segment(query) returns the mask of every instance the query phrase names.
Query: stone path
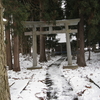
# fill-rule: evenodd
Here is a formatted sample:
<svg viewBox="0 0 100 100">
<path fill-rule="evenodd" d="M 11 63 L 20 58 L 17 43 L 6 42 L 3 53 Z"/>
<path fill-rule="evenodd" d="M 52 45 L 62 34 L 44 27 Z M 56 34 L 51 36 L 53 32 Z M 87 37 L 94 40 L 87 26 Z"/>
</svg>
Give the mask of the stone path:
<svg viewBox="0 0 100 100">
<path fill-rule="evenodd" d="M 56 62 L 49 66 L 46 74 L 46 79 L 45 84 L 46 84 L 48 88 L 47 93 L 47 100 L 78 100 L 78 99 L 73 92 L 73 88 L 71 86 L 69 82 L 67 82 L 67 81 L 63 75 L 63 74 L 60 67 L 61 62 L 66 58 L 64 57 L 62 57 L 62 58 L 56 61 Z M 59 83 L 61 84 L 58 84 Z"/>
</svg>

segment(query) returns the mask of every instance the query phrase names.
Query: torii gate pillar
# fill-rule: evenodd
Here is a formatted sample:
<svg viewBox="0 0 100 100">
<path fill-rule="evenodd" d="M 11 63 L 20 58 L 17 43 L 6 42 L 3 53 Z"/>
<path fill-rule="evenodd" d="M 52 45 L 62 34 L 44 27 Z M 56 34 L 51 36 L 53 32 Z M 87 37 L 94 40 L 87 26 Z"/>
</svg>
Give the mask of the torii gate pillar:
<svg viewBox="0 0 100 100">
<path fill-rule="evenodd" d="M 33 35 L 32 33 L 33 39 L 33 67 L 37 66 L 37 47 L 36 40 L 37 42 L 36 34 L 34 30 L 36 29 L 34 27 L 32 31 Z"/>
<path fill-rule="evenodd" d="M 32 44 L 33 51 L 32 56 L 33 54 L 33 66 L 26 69 L 41 69 L 43 67 L 36 67 L 37 65 L 37 40 L 36 29 L 37 28 L 33 27 L 32 32 L 33 41 L 32 42 L 33 46 Z"/>
<path fill-rule="evenodd" d="M 72 65 L 72 57 L 71 52 L 70 39 L 68 30 L 68 26 L 67 23 L 65 27 L 66 29 L 66 42 L 67 52 L 68 64 L 68 65 Z"/>
</svg>

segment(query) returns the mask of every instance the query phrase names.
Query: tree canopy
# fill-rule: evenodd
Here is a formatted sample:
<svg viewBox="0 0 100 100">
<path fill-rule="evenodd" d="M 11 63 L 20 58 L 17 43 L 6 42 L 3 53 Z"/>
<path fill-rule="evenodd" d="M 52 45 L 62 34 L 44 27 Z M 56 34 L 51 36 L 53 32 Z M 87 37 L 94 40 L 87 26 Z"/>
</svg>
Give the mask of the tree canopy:
<svg viewBox="0 0 100 100">
<path fill-rule="evenodd" d="M 26 7 L 21 1 L 15 0 L 3 0 L 3 5 L 5 9 L 4 15 L 4 19 L 5 17 L 7 19 L 9 23 L 8 24 L 8 28 L 12 28 L 13 29 L 15 34 L 19 34 L 23 32 L 23 26 L 21 22 L 23 20 L 27 20 L 27 19 L 29 15 L 28 11 L 29 7 L 28 4 Z"/>
<path fill-rule="evenodd" d="M 85 0 L 65 0 L 66 2 L 65 10 L 66 18 L 75 18 L 79 17 L 79 13 L 82 13 L 84 17 L 84 23 L 85 31 L 87 39 L 85 39 L 92 42 L 97 36 L 99 32 L 99 28 L 98 28 L 100 20 L 100 16 L 99 7 L 100 9 L 99 3 L 100 1 L 98 0 L 87 0 L 89 1 Z"/>
</svg>

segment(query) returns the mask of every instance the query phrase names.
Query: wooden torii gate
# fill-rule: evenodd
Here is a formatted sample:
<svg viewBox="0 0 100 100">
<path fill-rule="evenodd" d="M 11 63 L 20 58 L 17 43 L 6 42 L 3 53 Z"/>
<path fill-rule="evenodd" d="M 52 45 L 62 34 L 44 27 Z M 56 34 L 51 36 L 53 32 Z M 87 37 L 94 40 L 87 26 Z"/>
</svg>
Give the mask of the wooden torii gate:
<svg viewBox="0 0 100 100">
<path fill-rule="evenodd" d="M 46 34 L 50 34 L 65 33 L 66 35 L 66 39 L 67 43 L 66 41 L 67 47 L 67 52 L 68 62 L 68 66 L 72 66 L 72 60 L 71 51 L 70 40 L 69 33 L 76 33 L 77 31 L 77 29 L 69 29 L 69 26 L 77 25 L 80 20 L 81 19 L 69 19 L 67 20 L 56 20 L 55 24 L 53 24 L 53 22 L 48 23 L 50 22 L 40 21 L 24 21 L 22 22 L 24 27 L 27 28 L 32 28 L 32 32 L 25 32 L 25 35 L 32 35 L 33 37 L 33 67 L 32 67 L 33 69 L 36 68 L 37 64 L 37 48 L 36 39 L 36 35 Z M 56 29 L 55 31 L 54 27 L 63 27 L 63 28 L 59 30 L 58 28 L 58 30 Z M 38 30 L 41 28 L 46 28 L 46 30 L 42 31 Z"/>
</svg>

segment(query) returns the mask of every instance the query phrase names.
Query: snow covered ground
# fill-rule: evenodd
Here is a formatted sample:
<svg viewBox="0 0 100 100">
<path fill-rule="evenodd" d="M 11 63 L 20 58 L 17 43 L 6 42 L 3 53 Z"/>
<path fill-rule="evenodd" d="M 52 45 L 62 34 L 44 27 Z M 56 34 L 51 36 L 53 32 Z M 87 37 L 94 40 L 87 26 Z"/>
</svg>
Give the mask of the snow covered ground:
<svg viewBox="0 0 100 100">
<path fill-rule="evenodd" d="M 78 68 L 73 70 L 71 69 L 62 69 L 63 65 L 67 65 L 67 61 L 63 61 L 59 67 L 58 70 L 56 66 L 53 67 L 53 69 L 51 68 L 50 67 L 48 71 L 48 66 L 55 61 L 60 58 L 60 56 L 52 57 L 48 62 L 44 63 L 38 63 L 38 66 L 42 66 L 42 69 L 31 70 L 27 70 L 27 68 L 32 66 L 32 58 L 28 56 L 24 56 L 20 54 L 20 61 L 21 71 L 19 72 L 15 72 L 11 70 L 8 70 L 9 86 L 10 86 L 11 100 L 48 100 L 47 98 L 47 94 L 49 87 L 45 83 L 45 82 L 47 75 L 46 76 L 47 72 L 48 72 L 50 76 L 49 76 L 53 81 L 54 84 L 52 84 L 53 92 L 56 91 L 57 91 L 57 98 L 53 99 L 49 99 L 52 100 L 100 100 L 100 61 L 100 53 L 95 53 L 91 52 L 91 60 L 87 62 L 88 52 L 87 52 L 85 53 L 87 66 L 85 67 L 78 67 Z M 75 64 L 77 60 L 73 60 L 73 64 Z M 72 88 L 72 90 L 66 90 L 70 88 Z M 76 98 L 78 99 L 75 99 Z"/>
</svg>

